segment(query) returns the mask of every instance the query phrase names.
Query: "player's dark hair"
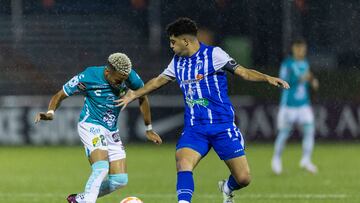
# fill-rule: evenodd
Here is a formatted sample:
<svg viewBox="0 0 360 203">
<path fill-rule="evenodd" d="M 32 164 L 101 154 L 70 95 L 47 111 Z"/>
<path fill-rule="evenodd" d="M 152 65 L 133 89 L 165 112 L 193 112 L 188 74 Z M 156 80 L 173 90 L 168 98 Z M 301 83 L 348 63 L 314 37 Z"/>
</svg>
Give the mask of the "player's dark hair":
<svg viewBox="0 0 360 203">
<path fill-rule="evenodd" d="M 176 37 L 180 35 L 187 34 L 195 36 L 197 35 L 198 28 L 195 22 L 189 18 L 184 17 L 180 17 L 182 18 L 179 18 L 173 22 L 167 25 L 166 30 L 166 31 L 169 37 L 170 36 L 174 35 Z"/>
<path fill-rule="evenodd" d="M 292 41 L 291 45 L 296 45 L 294 44 L 299 45 L 301 44 L 302 45 L 306 45 L 307 44 L 305 39 L 302 37 L 298 37 L 296 38 Z"/>
</svg>

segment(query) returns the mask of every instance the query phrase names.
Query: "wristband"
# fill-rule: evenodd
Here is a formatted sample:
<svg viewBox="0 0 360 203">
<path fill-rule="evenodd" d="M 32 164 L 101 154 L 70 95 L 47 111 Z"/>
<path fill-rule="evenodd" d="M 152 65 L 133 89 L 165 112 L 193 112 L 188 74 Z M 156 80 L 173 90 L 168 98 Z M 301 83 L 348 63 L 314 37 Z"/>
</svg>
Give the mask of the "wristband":
<svg viewBox="0 0 360 203">
<path fill-rule="evenodd" d="M 146 131 L 151 131 L 152 129 L 152 125 L 150 124 L 148 125 L 146 125 Z"/>
<path fill-rule="evenodd" d="M 49 110 L 48 109 L 47 114 L 52 114 L 54 117 L 54 110 Z"/>
</svg>

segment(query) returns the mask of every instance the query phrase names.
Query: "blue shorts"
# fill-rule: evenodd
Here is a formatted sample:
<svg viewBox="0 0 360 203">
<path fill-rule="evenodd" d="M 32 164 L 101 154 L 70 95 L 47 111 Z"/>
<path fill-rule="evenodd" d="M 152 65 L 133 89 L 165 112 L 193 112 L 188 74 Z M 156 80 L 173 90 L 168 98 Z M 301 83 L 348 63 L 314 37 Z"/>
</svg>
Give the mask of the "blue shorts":
<svg viewBox="0 0 360 203">
<path fill-rule="evenodd" d="M 220 124 L 214 124 L 191 126 L 185 126 L 184 130 L 180 138 L 177 143 L 176 150 L 183 148 L 190 148 L 200 153 L 202 157 L 206 156 L 212 146 L 217 154 L 221 160 L 227 160 L 245 155 L 244 139 L 241 133 L 234 123 L 222 123 Z"/>
</svg>

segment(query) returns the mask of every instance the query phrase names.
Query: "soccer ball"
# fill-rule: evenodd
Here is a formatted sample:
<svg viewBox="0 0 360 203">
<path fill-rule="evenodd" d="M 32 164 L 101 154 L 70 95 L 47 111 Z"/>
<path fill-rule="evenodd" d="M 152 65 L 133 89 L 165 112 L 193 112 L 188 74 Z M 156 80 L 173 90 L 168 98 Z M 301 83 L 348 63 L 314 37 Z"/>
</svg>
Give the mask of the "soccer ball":
<svg viewBox="0 0 360 203">
<path fill-rule="evenodd" d="M 127 197 L 123 199 L 120 203 L 142 203 L 144 202 L 140 199 L 136 197 Z"/>
</svg>

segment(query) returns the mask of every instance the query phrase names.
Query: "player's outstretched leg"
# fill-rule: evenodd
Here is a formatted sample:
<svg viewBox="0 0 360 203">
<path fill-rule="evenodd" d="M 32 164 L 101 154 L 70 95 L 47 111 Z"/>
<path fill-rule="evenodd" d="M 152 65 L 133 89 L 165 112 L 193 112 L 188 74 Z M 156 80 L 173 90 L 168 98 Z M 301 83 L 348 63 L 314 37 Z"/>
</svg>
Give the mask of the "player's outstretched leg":
<svg viewBox="0 0 360 203">
<path fill-rule="evenodd" d="M 283 128 L 281 129 L 280 129 L 278 134 L 276 140 L 275 139 L 274 153 L 271 163 L 272 171 L 276 174 L 278 175 L 282 173 L 282 162 L 281 158 L 283 150 L 285 146 L 287 140 L 290 134 L 290 129 L 288 128 Z"/>
<path fill-rule="evenodd" d="M 182 148 L 177 150 L 176 155 L 177 177 L 177 185 L 176 187 L 177 191 L 178 203 L 190 203 L 192 198 L 192 195 L 194 191 L 194 183 L 193 174 L 192 172 L 195 167 L 200 160 L 201 159 L 201 155 L 197 152 L 189 148 Z"/>
<path fill-rule="evenodd" d="M 85 189 L 83 193 L 76 195 L 76 202 L 81 203 L 95 203 L 98 196 L 100 187 L 104 179 L 108 174 L 109 171 L 108 152 L 107 150 L 103 150 L 97 149 L 90 153 L 90 163 L 92 163 L 91 168 L 92 168 L 92 172 L 85 186 Z M 71 198 L 71 194 L 69 197 Z"/>
<path fill-rule="evenodd" d="M 242 157 L 238 157 L 231 159 L 225 161 L 231 172 L 231 174 L 227 180 L 225 180 L 219 181 L 218 185 L 219 189 L 223 194 L 223 199 L 224 197 L 223 203 L 234 203 L 233 195 L 233 191 L 238 190 L 244 187 L 248 186 L 251 180 L 250 174 L 250 170 L 247 161 L 246 156 L 240 156 Z"/>
<path fill-rule="evenodd" d="M 98 197 L 101 197 L 111 193 L 118 189 L 119 189 L 127 185 L 128 181 L 128 174 L 126 173 L 123 173 L 119 174 L 109 174 L 107 180 L 103 181 L 101 185 Z"/>
<path fill-rule="evenodd" d="M 300 167 L 312 173 L 317 173 L 318 170 L 316 166 L 312 163 L 311 158 L 314 146 L 314 139 L 315 129 L 314 124 L 305 124 L 301 127 L 303 127 L 303 140 L 302 145 L 303 151 L 302 158 L 300 162 Z"/>
<path fill-rule="evenodd" d="M 126 186 L 128 182 L 128 175 L 126 171 L 126 159 L 124 158 L 125 159 L 121 159 L 110 162 L 110 169 L 108 177 L 102 182 L 99 191 L 98 198 L 106 195 Z M 85 194 L 83 193 L 79 194 L 78 195 L 78 196 L 83 195 Z M 67 198 L 70 199 L 72 198 L 71 195 Z"/>
</svg>

